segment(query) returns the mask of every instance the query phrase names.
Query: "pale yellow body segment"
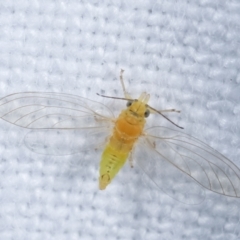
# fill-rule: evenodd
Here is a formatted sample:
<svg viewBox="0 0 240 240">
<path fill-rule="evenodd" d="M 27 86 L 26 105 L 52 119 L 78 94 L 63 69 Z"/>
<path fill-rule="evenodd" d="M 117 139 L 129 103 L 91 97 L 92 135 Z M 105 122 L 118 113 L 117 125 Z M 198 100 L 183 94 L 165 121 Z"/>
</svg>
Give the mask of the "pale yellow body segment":
<svg viewBox="0 0 240 240">
<path fill-rule="evenodd" d="M 143 93 L 138 100 L 134 100 L 130 103 L 131 105 L 126 109 L 121 112 L 117 119 L 111 136 L 108 143 L 103 152 L 100 164 L 100 168 L 99 187 L 102 190 L 106 188 L 106 187 L 111 181 L 122 167 L 126 161 L 129 155 L 132 150 L 134 145 L 137 140 L 142 134 L 145 123 L 145 114 L 147 110 L 147 106 L 146 103 L 149 99 L 149 95 Z"/>
</svg>

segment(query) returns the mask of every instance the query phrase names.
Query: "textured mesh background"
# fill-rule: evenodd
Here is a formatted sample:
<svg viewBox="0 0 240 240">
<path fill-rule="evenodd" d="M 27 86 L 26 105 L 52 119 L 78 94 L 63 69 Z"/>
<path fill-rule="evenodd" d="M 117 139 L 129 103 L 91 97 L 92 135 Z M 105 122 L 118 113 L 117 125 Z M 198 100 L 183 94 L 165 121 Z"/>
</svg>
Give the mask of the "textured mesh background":
<svg viewBox="0 0 240 240">
<path fill-rule="evenodd" d="M 125 1 L 29 0 L 5 0 L 0 2 L 0 96 L 22 91 L 49 91 L 70 93 L 101 101 L 107 101 L 96 96 L 96 92 L 117 96 L 123 96 L 118 78 L 121 67 L 125 70 L 125 77 L 129 92 L 139 93 L 145 90 L 151 94 L 151 105 L 160 109 L 173 107 L 182 111 L 180 116 L 171 118 L 185 128 L 184 131 L 206 142 L 240 166 L 240 131 L 239 127 L 240 97 L 240 76 L 239 71 L 240 47 L 240 4 L 238 0 L 226 1 L 198 0 L 192 1 L 135 1 L 129 0 Z M 240 200 L 221 196 L 207 191 L 205 201 L 198 205 L 187 205 L 176 201 L 160 191 L 151 190 L 137 167 L 133 169 L 126 165 L 106 191 L 98 191 L 98 163 L 101 153 L 94 150 L 74 155 L 60 157 L 36 154 L 28 150 L 22 141 L 27 132 L 0 120 L 0 239 L 59 239 L 138 239 L 150 240 L 169 239 L 227 239 L 235 240 L 240 238 Z M 159 117 L 161 126 L 168 123 Z"/>
</svg>

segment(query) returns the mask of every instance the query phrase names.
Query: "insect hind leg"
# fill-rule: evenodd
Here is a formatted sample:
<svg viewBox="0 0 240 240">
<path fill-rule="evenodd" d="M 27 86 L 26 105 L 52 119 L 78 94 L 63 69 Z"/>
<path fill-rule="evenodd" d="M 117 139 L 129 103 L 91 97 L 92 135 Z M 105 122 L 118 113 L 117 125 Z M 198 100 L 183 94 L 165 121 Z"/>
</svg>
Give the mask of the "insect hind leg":
<svg viewBox="0 0 240 240">
<path fill-rule="evenodd" d="M 133 168 L 133 154 L 131 150 L 129 157 L 129 163 L 131 168 Z"/>
</svg>

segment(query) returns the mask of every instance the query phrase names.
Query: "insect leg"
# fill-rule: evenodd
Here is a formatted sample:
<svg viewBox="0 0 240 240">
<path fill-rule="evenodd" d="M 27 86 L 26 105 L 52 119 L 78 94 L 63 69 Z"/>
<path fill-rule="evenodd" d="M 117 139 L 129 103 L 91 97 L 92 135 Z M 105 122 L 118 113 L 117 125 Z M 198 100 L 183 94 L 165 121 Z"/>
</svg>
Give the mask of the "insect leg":
<svg viewBox="0 0 240 240">
<path fill-rule="evenodd" d="M 95 146 L 94 150 L 96 151 L 100 149 L 103 149 L 108 142 L 109 141 L 109 137 L 106 137 L 103 141 L 103 142 L 99 144 L 96 146 Z"/>
<path fill-rule="evenodd" d="M 120 80 L 124 94 L 125 98 L 132 99 L 130 95 L 126 90 L 123 79 L 123 74 L 124 70 L 122 69 L 121 68 L 120 75 Z"/>
<path fill-rule="evenodd" d="M 130 167 L 133 168 L 133 155 L 131 150 L 129 157 L 129 159 Z"/>
</svg>

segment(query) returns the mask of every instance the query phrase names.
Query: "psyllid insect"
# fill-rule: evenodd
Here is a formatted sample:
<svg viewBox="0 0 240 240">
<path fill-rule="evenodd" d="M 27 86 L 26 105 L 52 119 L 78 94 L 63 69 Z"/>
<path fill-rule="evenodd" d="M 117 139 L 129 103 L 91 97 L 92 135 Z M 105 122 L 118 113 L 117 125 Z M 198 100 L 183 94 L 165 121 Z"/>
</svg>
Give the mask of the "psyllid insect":
<svg viewBox="0 0 240 240">
<path fill-rule="evenodd" d="M 155 185 L 161 188 L 162 176 L 159 172 L 164 172 L 169 167 L 178 173 L 184 175 L 189 182 L 193 180 L 201 186 L 213 192 L 227 196 L 240 198 L 240 169 L 231 161 L 209 146 L 197 139 L 179 131 L 164 127 L 159 126 L 145 127 L 146 119 L 151 114 L 158 114 L 168 120 L 177 127 L 182 128 L 163 115 L 167 112 L 180 112 L 174 109 L 164 110 L 157 110 L 147 104 L 151 96 L 144 92 L 140 95 L 138 99 L 134 99 L 127 93 L 122 76 L 123 71 L 121 71 L 120 80 L 124 94 L 123 98 L 105 96 L 101 95 L 102 97 L 125 100 L 127 104 L 126 108 L 120 112 L 119 116 L 116 118 L 111 110 L 105 105 L 89 99 L 69 94 L 30 92 L 12 94 L 5 97 L 0 100 L 0 117 L 4 120 L 14 125 L 32 130 L 25 138 L 25 142 L 28 148 L 36 152 L 41 152 L 45 151 L 49 154 L 58 154 L 65 149 L 57 148 L 55 143 L 50 147 L 42 147 L 41 142 L 47 141 L 46 137 L 42 138 L 42 135 L 36 134 L 49 131 L 68 131 L 66 132 L 78 131 L 78 134 L 86 134 L 87 137 L 97 136 L 100 132 L 109 135 L 107 142 L 102 154 L 99 173 L 99 188 L 102 190 L 107 187 L 128 159 L 132 167 L 135 150 L 139 151 L 141 157 L 134 160 L 147 175 L 148 175 Z M 67 148 L 72 152 L 76 151 L 82 151 L 86 145 L 86 141 L 83 143 L 72 142 Z M 43 146 L 51 145 L 51 141 Z"/>
<path fill-rule="evenodd" d="M 121 70 L 120 78 L 125 98 L 119 98 L 113 97 L 117 99 L 127 100 L 127 108 L 123 110 L 115 121 L 115 125 L 108 143 L 103 152 L 100 167 L 99 188 L 102 190 L 106 188 L 106 187 L 111 181 L 124 164 L 129 155 L 132 151 L 135 144 L 136 144 L 139 137 L 144 135 L 143 129 L 144 129 L 146 121 L 145 118 L 149 117 L 150 111 L 159 112 L 162 116 L 162 111 L 158 111 L 154 109 L 147 104 L 150 98 L 150 95 L 144 92 L 140 96 L 138 99 L 132 99 L 130 95 L 126 92 L 122 76 L 123 70 Z M 169 110 L 164 111 L 176 111 L 173 109 Z M 130 159 L 131 163 L 133 161 Z"/>
</svg>

